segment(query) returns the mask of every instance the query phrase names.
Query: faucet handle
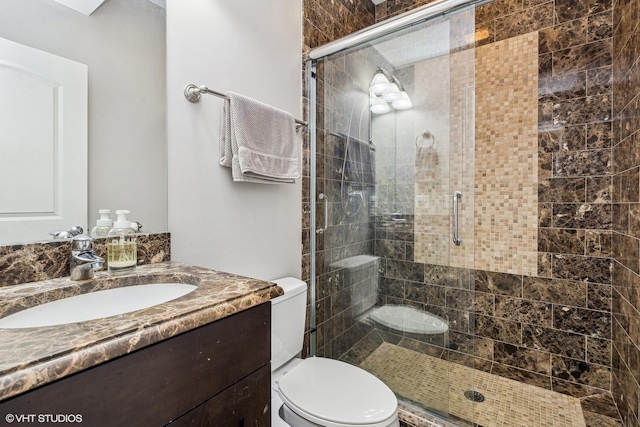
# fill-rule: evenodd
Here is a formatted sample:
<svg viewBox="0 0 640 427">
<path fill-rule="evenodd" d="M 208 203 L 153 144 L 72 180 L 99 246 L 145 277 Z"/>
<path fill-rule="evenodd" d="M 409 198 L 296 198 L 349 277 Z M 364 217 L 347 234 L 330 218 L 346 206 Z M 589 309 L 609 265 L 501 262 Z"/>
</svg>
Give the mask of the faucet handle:
<svg viewBox="0 0 640 427">
<path fill-rule="evenodd" d="M 83 234 L 84 231 L 82 227 L 80 226 L 74 226 L 69 230 L 69 234 L 72 236 L 75 236 Z"/>
<path fill-rule="evenodd" d="M 53 230 L 49 232 L 49 235 L 51 235 L 53 239 L 66 239 L 72 236 L 70 234 L 68 231 L 64 230 Z"/>
<path fill-rule="evenodd" d="M 83 228 L 80 226 L 75 226 L 68 230 L 53 230 L 49 232 L 49 235 L 51 235 L 53 239 L 64 239 L 71 238 L 75 236 L 80 235 L 84 232 Z"/>
<path fill-rule="evenodd" d="M 72 242 L 72 251 L 79 251 L 83 252 L 92 250 L 92 244 L 93 238 L 87 235 L 83 234 L 78 234 L 73 237 Z"/>
</svg>

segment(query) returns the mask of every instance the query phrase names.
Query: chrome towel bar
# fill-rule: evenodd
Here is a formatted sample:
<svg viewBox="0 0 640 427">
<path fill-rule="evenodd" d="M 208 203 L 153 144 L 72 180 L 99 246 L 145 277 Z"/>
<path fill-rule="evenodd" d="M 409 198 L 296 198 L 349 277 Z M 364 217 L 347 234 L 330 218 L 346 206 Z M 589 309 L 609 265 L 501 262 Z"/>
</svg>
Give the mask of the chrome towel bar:
<svg viewBox="0 0 640 427">
<path fill-rule="evenodd" d="M 206 86 L 197 86 L 193 84 L 189 84 L 185 86 L 184 91 L 185 98 L 190 102 L 194 103 L 198 103 L 201 98 L 201 93 L 210 94 L 221 98 L 228 99 L 228 97 L 223 93 L 210 89 Z M 296 127 L 307 127 L 307 122 L 295 119 Z"/>
</svg>

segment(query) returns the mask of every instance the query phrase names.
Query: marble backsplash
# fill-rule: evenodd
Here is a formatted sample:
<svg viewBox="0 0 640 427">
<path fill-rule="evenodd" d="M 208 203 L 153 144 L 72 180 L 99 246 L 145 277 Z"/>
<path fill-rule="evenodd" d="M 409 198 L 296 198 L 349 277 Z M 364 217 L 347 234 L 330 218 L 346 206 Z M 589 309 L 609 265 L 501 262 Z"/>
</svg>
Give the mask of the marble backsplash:
<svg viewBox="0 0 640 427">
<path fill-rule="evenodd" d="M 54 279 L 69 276 L 69 258 L 71 250 L 71 240 L 66 240 L 51 241 L 0 246 L 0 287 L 15 285 L 23 283 Z M 138 265 L 170 261 L 170 233 L 149 233 L 137 234 Z M 99 238 L 94 241 L 94 247 L 97 254 L 106 259 L 106 246 L 104 238 Z"/>
</svg>

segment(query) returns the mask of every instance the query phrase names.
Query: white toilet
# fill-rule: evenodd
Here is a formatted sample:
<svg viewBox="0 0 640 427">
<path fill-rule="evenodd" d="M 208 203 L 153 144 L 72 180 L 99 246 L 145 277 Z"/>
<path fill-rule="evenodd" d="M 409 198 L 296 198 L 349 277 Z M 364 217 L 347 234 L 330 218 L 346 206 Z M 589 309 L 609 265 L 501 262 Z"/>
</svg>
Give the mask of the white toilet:
<svg viewBox="0 0 640 427">
<path fill-rule="evenodd" d="M 304 333 L 307 284 L 293 277 L 274 280 L 284 291 L 284 295 L 272 300 L 272 358 L 271 362 L 272 376 L 272 427 L 291 427 L 399 427 L 397 399 L 392 391 L 381 381 L 371 374 L 359 368 L 341 361 L 318 357 L 307 358 L 303 360 L 295 357 L 302 351 Z"/>
</svg>

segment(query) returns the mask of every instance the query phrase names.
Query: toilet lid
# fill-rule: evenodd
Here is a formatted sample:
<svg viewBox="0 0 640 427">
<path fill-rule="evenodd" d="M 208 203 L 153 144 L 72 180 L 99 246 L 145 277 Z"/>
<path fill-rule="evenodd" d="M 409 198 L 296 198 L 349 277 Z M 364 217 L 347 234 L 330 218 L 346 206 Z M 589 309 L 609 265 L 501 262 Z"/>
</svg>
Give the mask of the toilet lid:
<svg viewBox="0 0 640 427">
<path fill-rule="evenodd" d="M 289 408 L 305 419 L 327 426 L 362 425 L 376 425 L 396 416 L 397 409 L 397 400 L 393 392 L 379 379 L 362 369 L 343 362 L 325 358 L 314 357 L 306 359 L 280 379 L 279 386 L 280 395 Z"/>
</svg>

